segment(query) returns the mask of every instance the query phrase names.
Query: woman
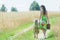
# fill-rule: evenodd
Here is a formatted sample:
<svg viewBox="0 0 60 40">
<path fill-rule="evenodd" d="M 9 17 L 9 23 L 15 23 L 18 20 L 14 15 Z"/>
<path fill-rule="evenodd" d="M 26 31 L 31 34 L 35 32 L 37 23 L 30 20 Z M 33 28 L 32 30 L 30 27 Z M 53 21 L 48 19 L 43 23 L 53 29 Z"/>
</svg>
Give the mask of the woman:
<svg viewBox="0 0 60 40">
<path fill-rule="evenodd" d="M 39 21 L 40 19 L 39 25 L 40 23 L 39 27 L 40 25 L 40 30 L 41 28 L 43 32 L 46 39 L 46 33 L 47 27 L 47 23 L 49 23 L 48 17 L 46 9 L 44 5 L 41 5 L 40 9 L 41 7 L 40 11 L 41 10 L 40 18 Z"/>
</svg>

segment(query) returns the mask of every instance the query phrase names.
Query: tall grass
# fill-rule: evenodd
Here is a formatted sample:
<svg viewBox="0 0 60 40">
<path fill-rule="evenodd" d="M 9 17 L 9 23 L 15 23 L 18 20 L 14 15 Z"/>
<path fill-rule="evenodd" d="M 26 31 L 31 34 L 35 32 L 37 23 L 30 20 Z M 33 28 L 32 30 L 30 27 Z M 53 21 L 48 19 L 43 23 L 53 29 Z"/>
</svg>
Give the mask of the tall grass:
<svg viewBox="0 0 60 40">
<path fill-rule="evenodd" d="M 0 12 L 0 38 L 2 40 L 4 39 L 5 40 L 5 39 L 8 40 L 8 39 L 5 38 L 7 38 L 14 35 L 14 33 L 24 29 L 25 28 L 28 27 L 29 25 L 32 24 L 33 20 L 38 19 L 40 15 L 40 12 L 39 11 L 34 11 L 35 12 L 31 11 L 31 12 L 19 12 L 19 13 L 16 13 L 16 12 L 11 12 L 12 13 Z M 49 16 L 49 18 L 52 18 L 53 17 L 53 20 L 52 23 L 56 23 L 54 22 L 55 19 L 54 19 L 54 17 L 56 17 L 59 16 L 60 14 L 59 14 L 60 12 L 48 12 L 48 16 Z M 21 25 L 23 25 L 22 27 Z M 29 32 L 28 34 L 30 34 Z M 26 25 L 26 24 L 28 24 Z M 25 26 L 24 26 L 25 25 Z M 28 26 L 27 25 L 28 25 Z"/>
</svg>

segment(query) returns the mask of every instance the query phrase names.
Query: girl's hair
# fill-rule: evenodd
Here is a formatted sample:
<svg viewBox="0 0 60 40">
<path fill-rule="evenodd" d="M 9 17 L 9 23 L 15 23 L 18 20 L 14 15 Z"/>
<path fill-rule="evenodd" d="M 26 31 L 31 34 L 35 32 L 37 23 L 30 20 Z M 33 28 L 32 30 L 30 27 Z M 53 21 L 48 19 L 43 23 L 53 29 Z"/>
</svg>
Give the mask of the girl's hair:
<svg viewBox="0 0 60 40">
<path fill-rule="evenodd" d="M 35 20 L 35 24 L 37 27 L 38 21 L 38 20 Z"/>
<path fill-rule="evenodd" d="M 46 15 L 46 9 L 44 5 L 41 5 L 41 6 L 43 10 L 43 14 Z"/>
</svg>

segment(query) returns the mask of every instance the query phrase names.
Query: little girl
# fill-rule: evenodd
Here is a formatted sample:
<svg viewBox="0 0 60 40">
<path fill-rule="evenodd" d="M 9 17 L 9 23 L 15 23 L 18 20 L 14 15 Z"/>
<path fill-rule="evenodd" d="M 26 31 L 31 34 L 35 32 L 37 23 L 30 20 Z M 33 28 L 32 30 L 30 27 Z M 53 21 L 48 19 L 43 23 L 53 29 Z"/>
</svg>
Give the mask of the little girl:
<svg viewBox="0 0 60 40">
<path fill-rule="evenodd" d="M 35 20 L 35 22 L 34 26 L 35 24 L 34 29 L 34 36 L 37 40 L 38 38 L 39 29 L 38 26 L 38 20 Z"/>
</svg>

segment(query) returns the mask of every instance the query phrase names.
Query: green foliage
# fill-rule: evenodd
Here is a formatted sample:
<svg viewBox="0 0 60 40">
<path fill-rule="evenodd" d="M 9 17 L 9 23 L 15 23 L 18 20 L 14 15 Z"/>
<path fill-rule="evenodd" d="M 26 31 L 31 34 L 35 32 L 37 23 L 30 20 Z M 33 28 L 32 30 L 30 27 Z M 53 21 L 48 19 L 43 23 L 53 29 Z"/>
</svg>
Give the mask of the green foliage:
<svg viewBox="0 0 60 40">
<path fill-rule="evenodd" d="M 46 40 L 55 40 L 55 35 L 54 31 L 50 30 L 50 31 L 47 36 L 48 36 Z"/>
<path fill-rule="evenodd" d="M 17 9 L 14 7 L 12 7 L 11 10 L 13 12 L 17 12 Z"/>
<path fill-rule="evenodd" d="M 0 11 L 4 12 L 8 11 L 7 10 L 4 4 L 3 4 L 0 10 Z"/>
<path fill-rule="evenodd" d="M 17 28 L 16 29 L 8 30 L 5 32 L 4 31 L 1 33 L 0 34 L 0 40 L 9 40 L 11 36 L 12 37 L 14 34 L 15 36 L 15 33 L 19 32 L 26 28 L 27 28 L 34 23 L 31 23 L 33 22 L 29 23 L 25 23 L 21 25 L 17 26 Z"/>
<path fill-rule="evenodd" d="M 17 36 L 14 40 L 20 40 L 18 39 L 23 40 L 34 40 L 34 37 L 33 30 L 30 30 L 22 35 Z"/>
<path fill-rule="evenodd" d="M 40 10 L 40 8 L 39 4 L 35 1 L 34 0 L 30 7 L 30 11 L 35 11 L 38 10 L 36 11 Z"/>
</svg>

